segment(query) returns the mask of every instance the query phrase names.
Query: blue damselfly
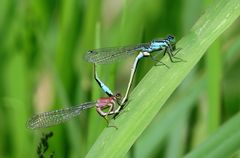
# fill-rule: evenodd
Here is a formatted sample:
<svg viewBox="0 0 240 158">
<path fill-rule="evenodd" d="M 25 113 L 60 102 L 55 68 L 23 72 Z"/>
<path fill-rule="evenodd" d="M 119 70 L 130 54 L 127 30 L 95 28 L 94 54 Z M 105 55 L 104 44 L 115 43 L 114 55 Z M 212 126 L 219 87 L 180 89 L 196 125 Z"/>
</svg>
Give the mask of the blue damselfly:
<svg viewBox="0 0 240 158">
<path fill-rule="evenodd" d="M 102 48 L 88 51 L 85 57 L 85 58 L 88 62 L 92 62 L 94 65 L 94 77 L 97 82 L 101 88 L 108 96 L 112 96 L 113 94 L 109 88 L 98 78 L 95 64 L 106 64 L 133 54 L 138 53 L 138 54 L 135 59 L 131 70 L 131 73 L 127 89 L 125 94 L 122 100 L 121 105 L 119 108 L 119 112 L 123 107 L 128 99 L 129 91 L 131 87 L 133 79 L 136 69 L 138 62 L 138 61 L 144 57 L 151 57 L 152 61 L 159 62 L 164 65 L 168 67 L 168 66 L 159 60 L 157 58 L 158 55 L 162 53 L 164 55 L 167 53 L 172 63 L 173 62 L 178 62 L 183 60 L 174 56 L 178 51 L 180 49 L 176 49 L 176 44 L 175 37 L 170 35 L 165 38 L 166 39 L 152 40 L 151 42 L 138 44 L 130 46 L 118 47 Z M 156 52 L 154 56 L 153 54 Z"/>
</svg>

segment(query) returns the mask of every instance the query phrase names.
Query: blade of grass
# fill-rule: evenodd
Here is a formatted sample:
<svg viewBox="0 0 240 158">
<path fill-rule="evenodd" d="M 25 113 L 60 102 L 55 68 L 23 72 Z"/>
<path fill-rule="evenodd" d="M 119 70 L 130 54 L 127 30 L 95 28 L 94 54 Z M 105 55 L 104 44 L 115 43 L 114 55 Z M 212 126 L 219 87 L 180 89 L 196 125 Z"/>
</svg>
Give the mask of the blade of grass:
<svg viewBox="0 0 240 158">
<path fill-rule="evenodd" d="M 199 76 L 193 79 L 194 84 L 191 83 L 187 85 L 188 88 L 181 89 L 177 94 L 180 94 L 177 96 L 171 97 L 171 103 L 167 103 L 166 107 L 165 107 L 144 132 L 135 144 L 136 146 L 136 154 L 138 158 L 143 157 L 143 158 L 148 157 L 152 157 L 151 153 L 158 151 L 164 139 L 170 131 L 177 131 L 173 129 L 178 123 L 181 119 L 187 115 L 187 111 L 195 105 L 194 102 L 197 98 L 203 91 L 206 87 L 205 85 L 207 76 L 205 72 L 201 79 Z M 224 54 L 230 57 L 227 58 L 223 58 L 224 62 L 224 67 L 229 65 L 229 61 L 237 58 L 237 54 L 232 53 L 229 49 L 229 52 Z M 193 144 L 198 144 L 202 142 L 202 141 L 206 139 L 206 134 L 204 138 L 202 129 L 196 129 L 197 134 L 196 135 L 197 138 Z M 200 80 L 196 83 L 198 77 Z M 169 154 L 176 153 L 174 149 L 174 152 Z M 200 132 L 201 136 L 198 136 Z M 181 137 L 183 135 L 177 135 Z M 228 46 L 231 48 L 233 46 Z M 185 145 L 184 143 L 181 147 Z M 235 43 L 232 45 L 235 46 Z M 228 55 L 231 53 L 231 56 Z M 176 98 L 183 98 L 179 99 Z"/>
<path fill-rule="evenodd" d="M 165 158 L 181 158 L 184 152 L 186 146 L 183 144 L 187 144 L 185 140 L 186 140 L 186 135 L 187 135 L 186 131 L 187 123 L 187 119 L 188 115 L 187 115 L 180 118 L 179 117 L 178 123 L 174 128 L 169 135 L 168 140 L 169 138 L 168 142 L 166 154 Z"/>
<path fill-rule="evenodd" d="M 208 51 L 206 58 L 206 64 L 208 83 L 207 89 L 208 105 L 208 133 L 211 133 L 217 129 L 220 123 L 220 110 L 221 106 L 220 100 L 221 95 L 220 97 L 221 79 L 221 67 L 222 69 L 221 62 L 221 57 L 220 44 L 220 40 L 218 40 L 214 42 L 214 43 L 210 48 Z"/>
<path fill-rule="evenodd" d="M 220 99 L 221 83 L 221 79 L 222 73 L 221 75 L 222 70 L 221 49 L 220 50 L 222 43 L 220 39 L 217 39 L 208 50 L 206 54 L 206 59 L 205 64 L 207 72 L 207 84 L 208 82 L 207 88 L 207 92 L 208 116 L 207 122 L 208 126 L 207 129 L 209 134 L 210 134 L 215 131 L 218 127 L 220 123 L 220 116 L 221 110 L 220 112 L 221 104 Z M 213 0 L 205 0 L 204 4 L 208 6 L 212 1 Z"/>
<path fill-rule="evenodd" d="M 192 152 L 185 156 L 186 158 L 190 158 L 209 157 L 226 157 L 230 156 L 230 154 L 239 149 L 240 145 L 240 136 L 239 127 L 240 117 L 240 113 L 237 114 L 227 122 L 215 133 L 204 143 L 203 143 L 195 149 Z"/>
<path fill-rule="evenodd" d="M 163 61 L 172 68 L 168 69 L 161 67 L 153 67 L 150 71 L 139 84 L 130 97 L 129 104 L 125 109 L 125 110 L 113 123 L 120 129 L 116 130 L 111 128 L 106 128 L 95 143 L 89 152 L 86 157 L 123 157 L 127 152 L 138 137 L 152 120 L 153 118 L 158 112 L 170 95 L 186 76 L 200 59 L 209 46 L 236 20 L 240 13 L 240 4 L 239 0 L 221 0 L 207 11 L 198 21 L 193 28 L 191 32 L 178 42 L 178 47 L 183 49 L 179 52 L 179 56 L 188 62 L 183 62 L 174 64 L 170 63 L 165 57 Z"/>
<path fill-rule="evenodd" d="M 226 66 L 229 70 L 231 68 L 233 64 L 238 58 L 236 57 L 233 59 L 232 60 L 233 56 L 235 56 L 238 52 L 239 54 L 240 44 L 240 37 L 237 37 L 235 40 L 235 41 L 232 45 L 227 52 L 226 58 L 227 62 Z"/>
<path fill-rule="evenodd" d="M 27 119 L 28 108 L 29 102 L 28 97 L 30 94 L 28 83 L 29 78 L 25 60 L 24 55 L 20 54 L 16 54 L 18 55 L 12 55 L 12 57 L 8 64 L 5 74 L 4 73 L 5 79 L 5 83 L 6 95 L 10 98 L 11 98 L 6 104 L 7 109 L 6 113 L 8 116 L 6 119 L 7 123 L 8 121 L 10 131 L 8 140 L 12 140 L 13 145 L 12 152 L 9 156 L 18 157 L 27 157 L 28 154 L 32 154 L 33 151 L 29 151 L 30 146 L 31 146 L 29 141 L 28 140 L 28 131 L 25 126 L 25 122 Z"/>
<path fill-rule="evenodd" d="M 206 77 L 204 76 L 199 79 L 194 81 L 194 83 L 190 84 L 189 88 L 185 89 L 185 93 L 179 96 L 176 97 L 178 98 L 173 98 L 174 101 L 171 100 L 161 112 L 154 120 L 144 132 L 138 140 L 136 144 L 136 157 L 140 158 L 151 157 L 150 155 L 156 150 L 158 150 L 160 145 L 164 142 L 164 139 L 168 134 L 173 129 L 176 124 L 178 124 L 179 118 L 181 118 L 188 114 L 190 109 L 194 108 L 194 102 L 197 98 L 202 92 L 206 86 L 205 87 Z M 182 97 L 183 95 L 189 97 Z M 171 125 L 173 126 L 168 126 Z"/>
</svg>

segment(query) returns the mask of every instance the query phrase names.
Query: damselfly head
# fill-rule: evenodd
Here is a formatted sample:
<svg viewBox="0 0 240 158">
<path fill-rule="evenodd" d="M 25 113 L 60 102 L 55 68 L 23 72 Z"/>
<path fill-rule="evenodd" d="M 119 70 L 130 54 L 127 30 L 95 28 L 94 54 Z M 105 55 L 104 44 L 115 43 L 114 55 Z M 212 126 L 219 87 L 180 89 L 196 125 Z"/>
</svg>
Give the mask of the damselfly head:
<svg viewBox="0 0 240 158">
<path fill-rule="evenodd" d="M 89 50 L 89 52 L 88 50 L 84 57 L 86 61 L 91 62 L 95 63 L 94 62 L 94 58 L 93 58 L 96 54 L 97 56 L 97 52 L 93 50 Z"/>
<path fill-rule="evenodd" d="M 176 40 L 174 36 L 170 35 L 168 35 L 166 39 L 168 42 L 169 40 L 170 45 L 171 43 L 172 50 L 175 50 L 176 48 Z"/>
<path fill-rule="evenodd" d="M 176 42 L 175 37 L 171 35 L 167 35 L 169 36 L 165 39 L 168 40 L 171 44 L 175 44 Z"/>
<path fill-rule="evenodd" d="M 171 35 L 169 35 L 164 39 L 155 39 L 151 41 L 151 44 L 156 43 L 164 43 L 162 42 L 167 41 L 172 45 L 176 43 L 175 37 Z"/>
<path fill-rule="evenodd" d="M 120 93 L 116 93 L 116 94 L 112 96 L 112 99 L 118 103 L 119 105 L 121 103 L 122 99 L 122 95 Z"/>
<path fill-rule="evenodd" d="M 119 100 L 123 98 L 122 97 L 120 93 L 116 93 L 115 98 L 117 99 L 115 100 Z"/>
<path fill-rule="evenodd" d="M 89 54 L 96 54 L 96 52 L 92 50 L 90 50 L 87 52 L 87 56 Z"/>
</svg>

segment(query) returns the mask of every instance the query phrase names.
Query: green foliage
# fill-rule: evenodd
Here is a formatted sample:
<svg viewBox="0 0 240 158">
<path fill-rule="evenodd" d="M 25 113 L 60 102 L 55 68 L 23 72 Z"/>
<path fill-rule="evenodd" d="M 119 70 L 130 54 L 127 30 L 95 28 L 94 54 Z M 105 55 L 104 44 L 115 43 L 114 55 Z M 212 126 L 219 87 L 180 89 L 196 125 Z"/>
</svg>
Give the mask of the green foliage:
<svg viewBox="0 0 240 158">
<path fill-rule="evenodd" d="M 237 157 L 240 145 L 239 127 L 240 79 L 239 71 L 240 65 L 239 59 L 240 41 L 239 23 L 240 5 L 239 0 L 223 0 L 213 3 L 206 3 L 196 0 L 173 1 L 161 0 L 101 1 L 97 0 L 87 1 L 47 1 L 39 0 L 31 1 L 1 0 L 0 5 L 0 73 L 0 139 L 0 157 L 37 157 L 37 148 L 42 132 L 53 131 L 54 135 L 49 140 L 48 155 L 53 152 L 54 157 L 122 157 L 126 156 L 131 157 L 193 157 L 228 157 L 232 155 Z M 94 109 L 85 112 L 78 118 L 56 127 L 33 131 L 26 128 L 25 123 L 33 114 L 91 101 L 104 96 L 93 78 L 92 71 L 92 65 L 82 59 L 87 50 L 100 47 L 126 45 L 149 41 L 155 38 L 164 37 L 168 34 L 174 34 L 178 40 L 177 47 L 182 50 L 176 55 L 187 62 L 171 63 L 166 55 L 162 61 L 169 65 L 169 69 L 163 66 L 153 66 L 153 62 L 146 58 L 141 61 L 135 77 L 136 88 L 131 92 L 129 103 L 117 119 L 110 122 L 119 128 L 105 128 L 105 121 L 100 118 Z M 125 92 L 132 61 L 131 57 L 120 63 L 98 66 L 99 76 L 114 92 Z M 206 51 L 205 60 L 200 60 Z"/>
</svg>

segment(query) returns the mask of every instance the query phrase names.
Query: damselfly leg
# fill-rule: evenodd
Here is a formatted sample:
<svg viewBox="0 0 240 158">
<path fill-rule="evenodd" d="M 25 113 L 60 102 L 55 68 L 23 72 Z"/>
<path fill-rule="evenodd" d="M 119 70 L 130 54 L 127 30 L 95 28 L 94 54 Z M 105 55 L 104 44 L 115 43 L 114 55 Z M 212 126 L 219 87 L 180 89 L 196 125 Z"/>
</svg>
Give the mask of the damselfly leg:
<svg viewBox="0 0 240 158">
<path fill-rule="evenodd" d="M 174 63 L 180 62 L 184 62 L 184 60 L 180 58 L 175 56 L 181 49 L 182 48 L 178 48 L 174 50 L 168 49 L 170 48 L 165 48 L 164 53 L 164 55 L 167 53 L 171 62 Z M 174 54 L 172 53 L 175 52 Z"/>
<path fill-rule="evenodd" d="M 150 55 L 152 61 L 156 62 L 155 66 L 156 64 L 156 66 L 160 66 L 164 65 L 165 67 L 169 68 L 169 66 L 160 60 L 159 60 L 154 56 Z"/>
<path fill-rule="evenodd" d="M 99 114 L 106 120 L 108 128 L 109 127 L 113 127 L 117 129 L 119 129 L 116 126 L 112 125 L 109 124 L 109 117 L 107 116 L 112 115 L 114 115 L 119 112 L 118 108 L 120 104 L 118 103 L 120 102 L 122 98 L 120 94 L 121 93 L 117 93 L 117 94 L 111 97 L 103 98 L 98 99 L 98 100 L 96 104 L 96 109 Z M 107 112 L 104 111 L 104 109 L 107 109 L 108 108 Z M 118 105 L 118 107 L 115 106 Z"/>
</svg>

